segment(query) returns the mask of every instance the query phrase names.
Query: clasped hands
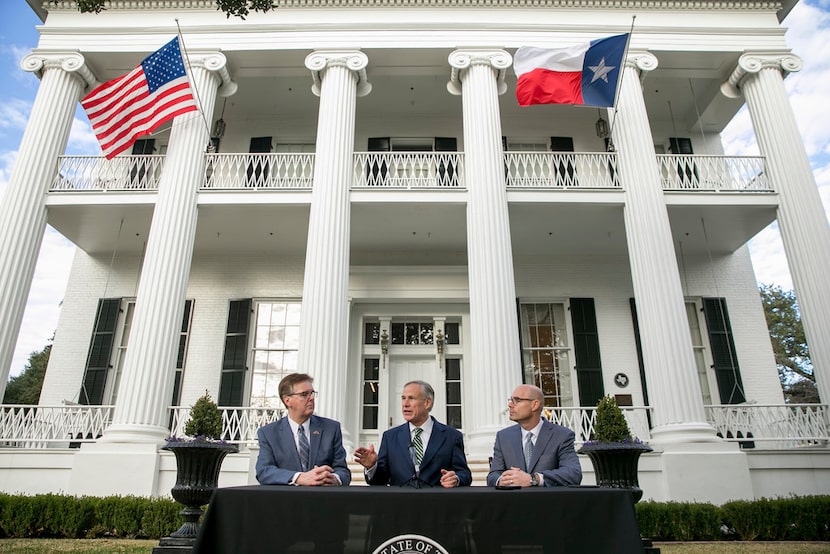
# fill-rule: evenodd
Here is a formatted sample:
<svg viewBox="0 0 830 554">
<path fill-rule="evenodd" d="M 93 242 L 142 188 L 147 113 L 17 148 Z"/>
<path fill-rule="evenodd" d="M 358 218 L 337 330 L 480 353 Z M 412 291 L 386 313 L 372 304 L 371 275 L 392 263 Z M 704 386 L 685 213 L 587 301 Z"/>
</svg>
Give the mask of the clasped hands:
<svg viewBox="0 0 830 554">
<path fill-rule="evenodd" d="M 531 475 L 516 467 L 511 467 L 511 468 L 503 472 L 498 482 L 498 486 L 516 486 L 527 487 L 531 486 Z"/>
<path fill-rule="evenodd" d="M 359 447 L 354 451 L 354 461 L 369 469 L 375 466 L 378 457 L 373 444 L 370 444 L 369 448 Z M 453 488 L 460 485 L 460 480 L 457 476 L 455 471 L 443 469 L 441 469 L 441 474 L 440 483 L 443 488 Z"/>
<path fill-rule="evenodd" d="M 309 486 L 336 486 L 341 484 L 335 475 L 332 468 L 326 464 L 322 466 L 315 466 L 308 471 L 299 474 L 295 482 L 296 485 Z"/>
</svg>

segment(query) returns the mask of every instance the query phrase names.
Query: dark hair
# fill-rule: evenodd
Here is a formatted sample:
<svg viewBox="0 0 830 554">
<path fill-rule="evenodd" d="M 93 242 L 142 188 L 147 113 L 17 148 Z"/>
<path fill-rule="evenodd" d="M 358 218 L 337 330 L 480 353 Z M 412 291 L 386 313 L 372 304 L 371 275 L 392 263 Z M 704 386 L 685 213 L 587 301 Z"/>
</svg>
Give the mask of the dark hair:
<svg viewBox="0 0 830 554">
<path fill-rule="evenodd" d="M 414 384 L 420 386 L 422 395 L 426 399 L 431 399 L 434 406 L 434 399 L 435 395 L 433 387 L 428 383 L 424 381 L 420 380 L 415 380 L 405 383 L 404 387 Z M 432 407 L 431 405 L 428 411 L 431 411 Z"/>
<path fill-rule="evenodd" d="M 300 383 L 307 382 L 313 382 L 313 379 L 310 375 L 302 373 L 293 373 L 285 376 L 280 382 L 278 388 L 279 395 L 281 399 L 287 395 L 291 395 L 294 391 L 294 386 Z"/>
</svg>

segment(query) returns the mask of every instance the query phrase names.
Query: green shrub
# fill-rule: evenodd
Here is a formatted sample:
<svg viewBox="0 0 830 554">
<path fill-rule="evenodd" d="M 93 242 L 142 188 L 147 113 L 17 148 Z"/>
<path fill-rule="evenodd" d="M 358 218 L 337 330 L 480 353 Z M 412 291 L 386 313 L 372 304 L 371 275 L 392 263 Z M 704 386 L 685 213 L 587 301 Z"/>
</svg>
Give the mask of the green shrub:
<svg viewBox="0 0 830 554">
<path fill-rule="evenodd" d="M 637 517 L 642 535 L 657 540 L 693 541 L 698 540 L 717 540 L 722 538 L 720 513 L 718 507 L 710 504 L 700 503 L 660 502 L 647 501 L 636 505 Z"/>
<path fill-rule="evenodd" d="M 105 535 L 127 538 L 134 538 L 140 534 L 142 518 L 149 502 L 146 498 L 131 496 L 121 497 L 115 496 L 98 499 L 96 510 L 96 522 Z"/>
<path fill-rule="evenodd" d="M 609 395 L 602 398 L 597 405 L 593 440 L 604 443 L 617 442 L 631 442 L 633 441 L 629 427 L 622 411 L 617 405 L 614 397 Z"/>
<path fill-rule="evenodd" d="M 183 520 L 179 514 L 182 509 L 181 505 L 170 499 L 160 498 L 148 500 L 141 522 L 142 528 L 142 537 L 155 539 L 168 536 L 182 525 Z"/>
<path fill-rule="evenodd" d="M 185 433 L 190 436 L 195 437 L 203 437 L 210 440 L 216 440 L 220 438 L 222 433 L 222 415 L 216 403 L 212 401 L 211 396 L 207 393 L 198 399 L 195 404 L 191 407 L 189 419 L 185 426 Z"/>
</svg>

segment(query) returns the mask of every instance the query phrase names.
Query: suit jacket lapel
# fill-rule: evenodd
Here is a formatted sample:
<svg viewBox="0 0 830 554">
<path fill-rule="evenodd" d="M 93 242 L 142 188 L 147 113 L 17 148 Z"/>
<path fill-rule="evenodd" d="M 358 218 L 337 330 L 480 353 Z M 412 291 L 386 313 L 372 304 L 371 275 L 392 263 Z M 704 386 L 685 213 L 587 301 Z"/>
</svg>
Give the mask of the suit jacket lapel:
<svg viewBox="0 0 830 554">
<path fill-rule="evenodd" d="M 430 459 L 441 449 L 446 439 L 446 430 L 444 425 L 439 423 L 433 419 L 433 427 L 430 436 L 429 442 L 426 446 L 423 458 L 422 457 L 421 467 L 425 466 Z"/>
<path fill-rule="evenodd" d="M 405 454 L 405 456 L 414 472 L 414 464 L 410 455 L 411 435 L 408 421 L 402 425 L 398 427 L 399 431 L 396 435 L 395 440 L 397 443 L 397 448 L 391 451 L 397 451 Z"/>
<path fill-rule="evenodd" d="M 322 436 L 322 421 L 316 416 L 312 415 L 309 422 L 309 442 L 310 446 L 309 459 L 309 469 L 315 465 L 317 465 L 317 457 Z"/>
<path fill-rule="evenodd" d="M 288 451 L 293 453 L 292 457 L 295 463 L 297 468 L 302 468 L 302 466 L 297 449 L 295 438 L 287 418 L 279 419 L 280 426 L 277 430 L 278 433 L 277 444 Z"/>
<path fill-rule="evenodd" d="M 543 422 L 542 426 L 533 449 L 533 454 L 531 458 L 530 468 L 528 468 L 528 472 L 532 471 L 552 438 L 553 434 L 553 427 L 550 425 Z"/>
</svg>

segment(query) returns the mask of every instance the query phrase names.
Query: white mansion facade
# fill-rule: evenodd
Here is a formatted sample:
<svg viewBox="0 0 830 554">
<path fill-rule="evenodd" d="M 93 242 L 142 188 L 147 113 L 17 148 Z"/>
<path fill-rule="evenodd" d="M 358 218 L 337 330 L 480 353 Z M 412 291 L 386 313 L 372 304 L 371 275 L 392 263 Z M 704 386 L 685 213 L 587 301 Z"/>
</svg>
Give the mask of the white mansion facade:
<svg viewBox="0 0 830 554">
<path fill-rule="evenodd" d="M 188 407 L 207 390 L 224 411 L 226 438 L 242 448 L 225 460 L 220 485 L 253 484 L 256 428 L 282 415 L 276 385 L 286 372 L 310 372 L 319 391 L 317 413 L 341 421 L 347 450 L 378 441 L 383 430 L 400 422 L 399 396 L 403 383 L 416 377 L 431 382 L 437 391 L 435 417 L 461 429 L 480 485 L 496 431 L 508 424 L 505 399 L 521 381 L 542 386 L 550 418 L 575 430 L 580 443 L 590 438 L 595 402 L 610 393 L 624 406 L 634 432 L 655 449 L 639 462 L 644 498 L 721 502 L 736 498 L 830 493 L 827 404 L 800 407 L 785 404 L 746 243 L 773 220 L 779 223 L 824 403 L 830 396 L 830 302 L 830 229 L 782 81 L 802 63 L 787 47 L 780 21 L 793 5 L 771 1 L 353 0 L 286 0 L 274 11 L 229 19 L 209 0 L 111 0 L 100 14 L 80 14 L 73 1 L 29 2 L 44 20 L 39 44 L 21 63 L 42 81 L 0 211 L 0 381 L 5 383 L 44 230 L 48 224 L 78 246 L 38 408 L 3 408 L 0 491 L 165 495 L 174 482 L 175 458 L 160 448 L 169 434 L 180 434 Z M 70 155 L 69 130 L 79 100 L 97 84 L 126 73 L 176 34 L 178 25 L 204 116 L 186 113 L 118 158 Z M 563 47 L 627 31 L 637 15 L 615 110 L 553 105 L 518 108 L 511 54 L 520 46 Z M 762 155 L 725 157 L 719 133 L 746 102 Z M 594 478 L 584 457 L 585 484 Z"/>
</svg>

